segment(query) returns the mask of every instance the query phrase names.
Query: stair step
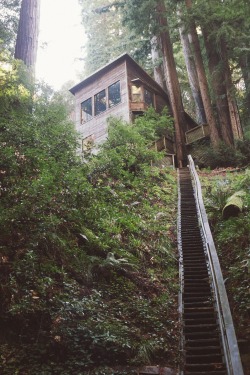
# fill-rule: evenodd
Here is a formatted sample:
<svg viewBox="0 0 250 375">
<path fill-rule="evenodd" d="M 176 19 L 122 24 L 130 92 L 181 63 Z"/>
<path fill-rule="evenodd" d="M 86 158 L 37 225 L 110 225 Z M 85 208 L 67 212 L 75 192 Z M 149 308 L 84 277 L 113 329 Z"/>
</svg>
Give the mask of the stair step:
<svg viewBox="0 0 250 375">
<path fill-rule="evenodd" d="M 211 332 L 219 331 L 218 330 L 217 324 L 213 323 L 214 324 L 201 324 L 187 325 L 185 321 L 184 325 L 184 329 L 185 333 L 189 333 L 189 332 L 193 333 L 200 332 L 198 333 L 202 332 L 204 333 L 208 332 L 212 333 Z"/>
<path fill-rule="evenodd" d="M 219 363 L 197 364 L 188 364 L 185 366 L 185 370 L 188 371 L 192 371 L 200 373 L 198 374 L 200 375 L 201 371 L 215 371 L 224 370 L 225 372 L 225 365 L 221 362 L 217 362 Z M 186 375 L 186 372 L 185 373 Z"/>
<path fill-rule="evenodd" d="M 209 339 L 217 339 L 219 338 L 219 334 L 218 331 L 210 331 L 204 332 L 205 331 L 198 332 L 200 331 L 195 332 L 190 330 L 189 332 L 185 332 L 185 338 L 186 340 L 190 339 L 195 340 L 193 339 L 198 339 L 205 338 L 205 337 Z"/>
<path fill-rule="evenodd" d="M 227 375 L 227 374 L 226 370 L 217 370 L 213 371 L 208 371 L 204 372 L 199 371 L 199 373 L 193 371 L 189 372 L 191 371 L 187 371 L 186 370 L 185 375 Z"/>
<path fill-rule="evenodd" d="M 208 324 L 206 325 L 212 324 L 216 324 L 216 320 L 215 317 L 211 316 L 213 317 L 194 318 L 192 319 L 185 319 L 185 326 L 193 326 L 195 324 L 201 325 L 204 324 Z"/>
<path fill-rule="evenodd" d="M 186 270 L 184 270 L 185 278 L 187 280 L 205 280 L 209 278 L 208 275 L 207 271 L 205 272 L 200 272 L 192 273 L 194 272 L 189 272 Z"/>
<path fill-rule="evenodd" d="M 221 363 L 222 358 L 221 354 L 212 354 L 208 353 L 210 354 L 192 355 L 187 355 L 186 358 L 186 364 L 204 364 L 204 363 L 208 364 Z"/>
<path fill-rule="evenodd" d="M 185 348 L 186 351 L 188 351 L 189 355 L 196 354 L 206 354 L 209 350 L 209 353 L 214 353 L 216 354 L 221 352 L 221 349 L 220 345 L 214 346 L 192 347 L 186 345 Z"/>
<path fill-rule="evenodd" d="M 185 348 L 192 350 L 192 348 L 196 348 L 198 345 L 200 349 L 206 348 L 210 346 L 220 346 L 220 342 L 218 338 L 204 338 L 206 339 L 199 338 L 201 339 L 191 340 L 192 339 L 186 340 L 186 343 Z"/>
<path fill-rule="evenodd" d="M 201 318 L 205 317 L 209 317 L 208 318 L 212 316 L 215 316 L 214 311 L 214 309 L 212 309 L 208 311 L 203 311 L 189 312 L 185 312 L 184 314 L 184 318 L 187 319 L 198 318 L 203 317 Z"/>
</svg>

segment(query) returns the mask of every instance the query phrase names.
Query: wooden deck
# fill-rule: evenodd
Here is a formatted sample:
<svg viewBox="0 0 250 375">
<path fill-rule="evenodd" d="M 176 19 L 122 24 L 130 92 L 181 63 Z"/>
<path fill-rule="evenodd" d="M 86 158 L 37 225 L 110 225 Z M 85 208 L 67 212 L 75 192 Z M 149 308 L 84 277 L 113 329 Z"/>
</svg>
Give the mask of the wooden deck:
<svg viewBox="0 0 250 375">
<path fill-rule="evenodd" d="M 190 130 L 189 130 L 185 133 L 186 137 L 186 143 L 187 145 L 192 143 L 196 141 L 204 138 L 209 136 L 210 134 L 210 132 L 208 124 L 202 124 L 204 125 L 200 125 Z"/>
</svg>

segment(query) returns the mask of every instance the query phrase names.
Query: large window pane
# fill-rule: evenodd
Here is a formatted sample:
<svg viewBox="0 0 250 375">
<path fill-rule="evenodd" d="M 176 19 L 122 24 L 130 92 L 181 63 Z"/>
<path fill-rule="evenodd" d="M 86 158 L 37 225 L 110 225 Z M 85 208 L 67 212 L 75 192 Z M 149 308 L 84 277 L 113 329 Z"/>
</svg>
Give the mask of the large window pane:
<svg viewBox="0 0 250 375">
<path fill-rule="evenodd" d="M 121 102 L 120 85 L 120 81 L 117 82 L 108 87 L 108 92 L 109 104 L 109 108 Z"/>
<path fill-rule="evenodd" d="M 81 118 L 83 123 L 91 119 L 93 115 L 92 114 L 92 99 L 90 98 L 81 103 Z"/>
<path fill-rule="evenodd" d="M 132 91 L 132 102 L 142 102 L 141 91 L 141 87 L 138 87 L 134 85 L 133 84 L 131 89 Z"/>
<path fill-rule="evenodd" d="M 149 105 L 149 106 L 152 105 L 152 107 L 154 103 L 153 102 L 153 96 L 152 92 L 151 92 L 145 88 L 144 91 L 144 97 L 145 103 Z"/>
<path fill-rule="evenodd" d="M 106 109 L 106 94 L 105 90 L 102 90 L 102 91 L 95 95 L 94 98 L 95 111 L 95 115 L 97 115 L 105 111 Z"/>
</svg>

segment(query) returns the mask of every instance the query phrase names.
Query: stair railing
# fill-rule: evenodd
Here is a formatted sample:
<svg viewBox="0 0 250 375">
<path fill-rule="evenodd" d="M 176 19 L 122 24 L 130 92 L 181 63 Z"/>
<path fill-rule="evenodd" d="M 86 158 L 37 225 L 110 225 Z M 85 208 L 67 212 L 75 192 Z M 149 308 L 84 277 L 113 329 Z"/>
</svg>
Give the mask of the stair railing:
<svg viewBox="0 0 250 375">
<path fill-rule="evenodd" d="M 181 233 L 181 201 L 180 186 L 180 182 L 179 169 L 177 169 L 178 177 L 178 205 L 177 234 L 178 238 L 177 238 L 179 257 L 179 282 L 180 288 L 178 296 L 178 311 L 179 315 L 180 331 L 180 337 L 179 350 L 181 355 L 182 361 L 184 357 L 184 343 L 183 339 L 184 335 L 183 328 L 183 293 L 184 287 L 183 266 L 182 246 Z M 183 372 L 182 367 L 183 369 L 183 363 L 179 363 L 179 368 L 178 375 L 184 375 Z"/>
<path fill-rule="evenodd" d="M 226 365 L 227 367 L 228 375 L 244 375 L 237 341 L 227 295 L 217 253 L 210 228 L 202 196 L 201 184 L 191 155 L 189 155 L 188 158 L 190 171 L 193 179 L 199 218 L 207 252 L 211 274 L 214 293 L 217 305 L 219 322 Z"/>
</svg>

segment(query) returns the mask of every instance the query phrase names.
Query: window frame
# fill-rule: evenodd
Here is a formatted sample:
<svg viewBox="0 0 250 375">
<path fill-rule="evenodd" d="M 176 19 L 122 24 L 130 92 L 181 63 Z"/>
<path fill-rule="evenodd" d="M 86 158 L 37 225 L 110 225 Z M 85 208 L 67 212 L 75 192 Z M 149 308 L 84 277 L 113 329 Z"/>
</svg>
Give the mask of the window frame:
<svg viewBox="0 0 250 375">
<path fill-rule="evenodd" d="M 89 98 L 85 100 L 82 102 L 81 103 L 81 124 L 83 124 L 89 121 L 94 117 L 93 114 L 93 99 L 94 98 L 90 97 Z M 88 113 L 82 110 L 84 109 L 82 108 L 84 103 L 90 101 L 91 105 L 91 114 Z M 83 113 L 87 114 L 86 115 L 86 119 L 84 119 Z"/>
<path fill-rule="evenodd" d="M 154 93 L 151 91 L 146 87 L 144 87 L 144 101 L 146 105 L 154 107 Z M 146 96 L 147 94 L 145 93 L 149 93 L 151 97 L 151 99 L 150 104 L 148 101 L 147 103 Z"/>
<path fill-rule="evenodd" d="M 137 103 L 143 102 L 143 87 L 142 85 L 138 86 L 139 85 L 132 84 L 131 87 L 131 98 L 132 102 Z M 133 93 L 133 88 L 137 88 L 139 92 L 140 89 L 140 93 L 136 94 Z M 134 100 L 134 95 L 137 95 L 139 100 Z M 139 96 L 140 94 L 140 98 Z"/>
<path fill-rule="evenodd" d="M 121 103 L 121 83 L 119 79 L 118 81 L 117 81 L 112 84 L 108 86 L 107 90 L 108 96 L 107 94 L 108 104 L 108 108 L 111 108 Z M 119 84 L 119 101 L 115 103 L 110 103 L 110 88 L 115 85 L 118 84 Z"/>
<path fill-rule="evenodd" d="M 94 95 L 94 116 L 98 116 L 99 115 L 107 110 L 107 91 L 108 90 L 104 89 L 100 91 Z M 102 110 L 97 113 L 97 108 L 96 106 L 98 102 L 96 100 L 97 96 L 102 93 L 103 91 L 105 94 L 106 95 L 102 98 L 101 99 L 105 98 L 105 109 Z M 99 103 L 104 105 L 104 103 L 100 103 L 100 100 Z"/>
</svg>

